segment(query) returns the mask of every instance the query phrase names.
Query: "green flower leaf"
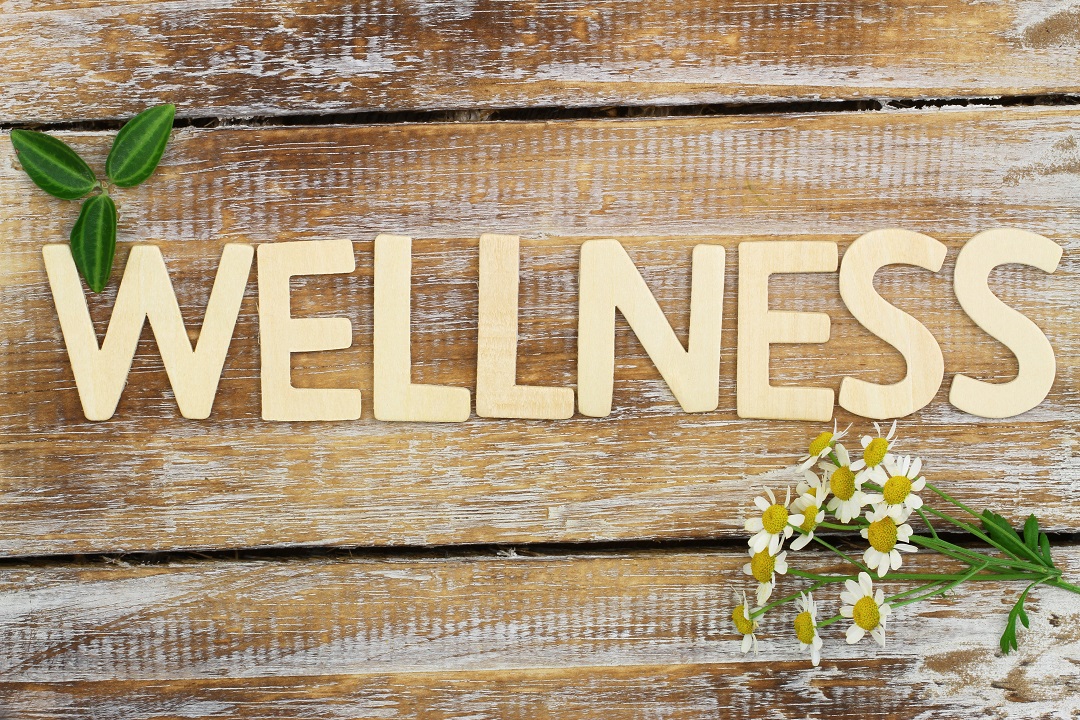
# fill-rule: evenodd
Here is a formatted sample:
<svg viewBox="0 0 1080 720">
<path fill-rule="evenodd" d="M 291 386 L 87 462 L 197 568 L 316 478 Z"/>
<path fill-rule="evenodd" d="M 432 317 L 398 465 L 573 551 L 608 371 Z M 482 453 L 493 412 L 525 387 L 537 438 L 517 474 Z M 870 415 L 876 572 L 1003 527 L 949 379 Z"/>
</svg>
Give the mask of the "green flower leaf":
<svg viewBox="0 0 1080 720">
<path fill-rule="evenodd" d="M 1040 554 L 1045 564 L 1049 567 L 1055 567 L 1052 559 L 1051 550 L 1048 537 L 1045 533 L 1040 533 L 1039 539 L 1040 547 Z"/>
<path fill-rule="evenodd" d="M 115 139 L 106 162 L 106 173 L 112 183 L 120 187 L 132 187 L 145 181 L 155 170 L 163 154 L 170 135 L 175 114 L 175 104 L 166 104 L 150 108 L 138 114 L 122 127 Z"/>
<path fill-rule="evenodd" d="M 69 146 L 61 140 L 40 132 L 16 129 L 11 131 L 10 138 L 22 167 L 36 185 L 51 195 L 63 199 L 78 199 L 93 190 L 98 184 L 93 172 L 84 160 Z"/>
<path fill-rule="evenodd" d="M 1031 513 L 1024 524 L 1023 530 L 1024 542 L 1027 547 L 1032 550 L 1038 552 L 1039 548 L 1038 544 L 1039 528 L 1038 521 L 1035 515 Z"/>
<path fill-rule="evenodd" d="M 78 218 L 71 231 L 70 240 L 72 254 L 77 268 L 93 292 L 97 293 L 102 291 L 108 283 L 116 245 L 117 211 L 113 201 L 108 195 L 102 194 L 87 199 L 83 204 Z"/>
</svg>

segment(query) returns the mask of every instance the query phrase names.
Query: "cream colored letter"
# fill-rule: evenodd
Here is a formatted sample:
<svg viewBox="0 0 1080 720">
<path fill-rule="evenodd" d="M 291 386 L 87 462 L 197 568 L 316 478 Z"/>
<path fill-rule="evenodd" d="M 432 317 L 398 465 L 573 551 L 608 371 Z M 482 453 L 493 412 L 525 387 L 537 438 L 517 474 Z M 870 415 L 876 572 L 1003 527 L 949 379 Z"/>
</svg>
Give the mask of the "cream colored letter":
<svg viewBox="0 0 1080 720">
<path fill-rule="evenodd" d="M 381 234 L 375 240 L 374 263 L 374 412 L 377 419 L 385 421 L 464 422 L 470 416 L 470 394 L 467 389 L 435 385 L 415 384 L 411 383 L 411 237 Z"/>
<path fill-rule="evenodd" d="M 1017 263 L 1036 267 L 1047 273 L 1055 272 L 1062 253 L 1061 247 L 1044 236 L 1016 229 L 996 229 L 980 233 L 967 242 L 960 252 L 955 269 L 955 293 L 965 311 L 979 327 L 1004 345 L 1018 358 L 1017 378 L 1004 383 L 981 382 L 964 375 L 955 375 L 950 391 L 950 403 L 959 409 L 980 417 L 1001 418 L 1014 416 L 1036 407 L 1050 391 L 1057 371 L 1054 350 L 1045 336 L 1033 322 L 1001 301 L 990 291 L 987 281 L 990 271 L 1000 264 Z"/>
<path fill-rule="evenodd" d="M 704 412 L 716 409 L 718 402 L 725 253 L 722 246 L 698 244 L 693 250 L 689 350 L 683 348 L 641 275 L 621 245 L 616 240 L 592 240 L 584 243 L 581 248 L 578 346 L 578 404 L 580 412 L 588 416 L 603 417 L 611 413 L 614 372 L 615 310 L 621 311 L 685 412 Z"/>
<path fill-rule="evenodd" d="M 480 238 L 479 265 L 479 305 L 476 401 L 476 413 L 481 417 L 504 418 L 569 419 L 574 413 L 574 391 L 569 388 L 517 385 L 516 369 L 518 330 L 519 256 L 519 237 L 512 235 L 483 234 Z"/>
<path fill-rule="evenodd" d="M 852 413 L 874 419 L 902 417 L 916 411 L 931 402 L 943 379 L 944 363 L 940 347 L 931 333 L 919 322 L 883 299 L 874 289 L 873 278 L 879 268 L 892 264 L 914 265 L 936 272 L 940 269 L 946 255 L 946 246 L 926 235 L 899 229 L 886 229 L 869 232 L 858 238 L 846 251 L 840 271 L 840 290 L 842 298 L 851 313 L 862 325 L 897 349 L 905 359 L 907 370 L 905 377 L 896 383 L 883 385 L 845 377 L 840 386 L 839 404 Z"/>
<path fill-rule="evenodd" d="M 254 250 L 249 245 L 228 244 L 224 247 L 215 282 L 207 306 L 196 349 L 192 349 L 169 275 L 158 246 L 136 245 L 131 249 L 104 340 L 99 348 L 83 291 L 68 244 L 52 244 L 43 246 L 44 261 L 84 413 L 88 420 L 107 420 L 114 414 L 129 372 L 144 321 L 149 320 L 182 416 L 199 420 L 209 416 L 247 282 Z"/>
<path fill-rule="evenodd" d="M 837 244 L 826 241 L 757 241 L 739 243 L 738 355 L 737 360 L 737 415 L 743 418 L 825 421 L 832 416 L 834 396 L 831 389 L 800 387 L 774 387 L 769 384 L 769 345 L 780 343 L 824 343 L 830 338 L 830 320 L 828 314 L 768 310 L 768 291 L 769 275 L 783 273 L 831 272 L 837 268 Z"/>
<path fill-rule="evenodd" d="M 325 240 L 261 244 L 258 249 L 258 271 L 261 365 L 262 415 L 264 420 L 287 421 L 329 421 L 358 419 L 361 414 L 361 392 L 357 389 L 294 388 L 291 383 L 291 354 L 349 348 L 352 343 L 351 321 L 346 318 L 292 318 L 291 313 L 290 278 L 297 275 L 320 275 L 352 272 L 356 268 L 352 243 L 347 240 Z"/>
</svg>

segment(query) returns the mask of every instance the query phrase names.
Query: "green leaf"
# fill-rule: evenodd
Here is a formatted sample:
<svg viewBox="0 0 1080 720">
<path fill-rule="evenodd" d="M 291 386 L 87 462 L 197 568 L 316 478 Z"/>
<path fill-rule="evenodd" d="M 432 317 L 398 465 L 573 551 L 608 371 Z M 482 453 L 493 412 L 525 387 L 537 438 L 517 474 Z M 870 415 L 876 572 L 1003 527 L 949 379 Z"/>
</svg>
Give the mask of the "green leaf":
<svg viewBox="0 0 1080 720">
<path fill-rule="evenodd" d="M 1022 606 L 1027 592 L 1025 592 L 1010 611 L 1008 617 L 1005 630 L 999 642 L 999 647 L 1006 656 L 1011 650 L 1018 649 L 1018 642 L 1016 636 L 1016 622 L 1019 614 L 1023 612 Z"/>
<path fill-rule="evenodd" d="M 1039 530 L 1038 521 L 1035 515 L 1031 513 L 1024 524 L 1023 532 L 1024 542 L 1027 547 L 1032 550 L 1038 552 L 1038 540 Z"/>
<path fill-rule="evenodd" d="M 1040 555 L 1047 566 L 1051 567 L 1055 567 L 1052 558 L 1048 536 L 1044 533 L 1040 533 L 1039 539 L 1040 549 Z"/>
<path fill-rule="evenodd" d="M 10 138 L 22 167 L 37 186 L 53 196 L 64 199 L 77 199 L 89 193 L 97 184 L 94 173 L 83 159 L 69 146 L 61 140 L 40 132 L 16 129 L 11 131 Z"/>
<path fill-rule="evenodd" d="M 102 194 L 87 199 L 83 204 L 78 218 L 71 231 L 70 240 L 72 254 L 77 268 L 93 292 L 101 292 L 107 285 L 111 271 L 116 242 L 117 211 L 113 201 L 108 195 Z"/>
<path fill-rule="evenodd" d="M 1019 535 L 1005 518 L 989 510 L 984 510 L 981 517 L 983 522 L 984 528 L 991 539 L 1003 546 L 1015 555 L 1019 554 L 1026 555 L 1023 542 Z"/>
<path fill-rule="evenodd" d="M 111 182 L 120 187 L 132 187 L 146 180 L 156 168 L 168 142 L 175 114 L 175 105 L 165 104 L 148 109 L 137 115 L 124 125 L 117 134 L 106 162 L 106 172 Z"/>
</svg>

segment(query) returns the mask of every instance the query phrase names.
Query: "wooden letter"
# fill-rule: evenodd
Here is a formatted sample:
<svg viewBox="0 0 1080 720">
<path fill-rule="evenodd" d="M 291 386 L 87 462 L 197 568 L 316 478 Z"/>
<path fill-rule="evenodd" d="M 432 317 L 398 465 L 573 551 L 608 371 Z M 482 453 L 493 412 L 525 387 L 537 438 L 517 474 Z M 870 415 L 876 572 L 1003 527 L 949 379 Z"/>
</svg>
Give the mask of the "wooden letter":
<svg viewBox="0 0 1080 720">
<path fill-rule="evenodd" d="M 845 376 L 840 387 L 839 404 L 852 413 L 874 419 L 901 417 L 917 411 L 932 400 L 942 382 L 944 363 L 940 347 L 931 333 L 919 322 L 883 299 L 874 289 L 873 278 L 879 268 L 892 264 L 908 264 L 938 272 L 946 255 L 946 246 L 926 235 L 899 229 L 884 229 L 863 234 L 849 247 L 844 256 L 839 281 L 841 297 L 852 314 L 862 325 L 900 351 L 907 365 L 906 377 L 896 383 L 884 386 Z"/>
<path fill-rule="evenodd" d="M 739 243 L 737 389 L 737 415 L 743 418 L 825 421 L 832 417 L 834 396 L 832 389 L 799 387 L 776 387 L 769 384 L 769 345 L 779 343 L 824 343 L 829 339 L 831 322 L 828 314 L 768 310 L 768 293 L 769 275 L 781 273 L 830 272 L 837 270 L 837 244 L 826 241 L 759 241 Z"/>
<path fill-rule="evenodd" d="M 294 388 L 291 383 L 291 353 L 347 349 L 352 343 L 351 321 L 346 318 L 291 318 L 290 278 L 296 275 L 320 275 L 352 272 L 356 267 L 352 243 L 347 240 L 326 240 L 261 244 L 258 249 L 258 270 L 262 408 L 262 419 L 280 421 L 320 421 L 355 420 L 361 416 L 361 394 L 359 389 L 336 389 Z"/>
<path fill-rule="evenodd" d="M 381 234 L 375 239 L 374 262 L 374 412 L 377 419 L 386 421 L 463 422 L 470 416 L 470 392 L 466 389 L 435 385 L 415 384 L 411 383 L 411 237 Z"/>
<path fill-rule="evenodd" d="M 960 252 L 955 269 L 955 293 L 962 307 L 978 326 L 1009 349 L 1018 359 L 1018 374 L 1013 380 L 1003 383 L 981 382 L 961 374 L 954 377 L 949 396 L 950 403 L 961 410 L 984 418 L 1002 418 L 1014 416 L 1036 407 L 1049 393 L 1056 374 L 1056 363 L 1053 349 L 1046 337 L 1033 322 L 1001 301 L 990 291 L 987 281 L 990 271 L 1000 264 L 1017 263 L 1036 267 L 1047 273 L 1055 272 L 1062 253 L 1061 247 L 1044 236 L 1016 229 L 996 229 L 980 233 L 967 242 Z"/>
<path fill-rule="evenodd" d="M 564 419 L 572 417 L 574 410 L 574 391 L 569 388 L 517 385 L 516 380 L 516 364 L 518 333 L 519 255 L 519 237 L 512 235 L 483 234 L 480 238 L 479 269 L 479 303 L 476 411 L 478 416 L 497 418 Z"/>
<path fill-rule="evenodd" d="M 100 349 L 70 249 L 67 244 L 52 244 L 43 246 L 44 261 L 85 417 L 90 420 L 107 420 L 114 414 L 128 375 L 145 319 L 149 320 L 182 416 L 198 420 L 209 416 L 247 282 L 254 250 L 249 245 L 227 244 L 224 248 L 195 351 L 191 346 L 169 275 L 158 246 L 144 245 L 132 246 L 105 337 Z"/>
<path fill-rule="evenodd" d="M 718 403 L 725 251 L 720 245 L 698 245 L 693 249 L 690 324 L 688 350 L 683 348 L 641 275 L 619 242 L 612 240 L 592 240 L 584 243 L 581 248 L 578 346 L 578 403 L 580 412 L 588 416 L 603 417 L 611 413 L 614 372 L 615 310 L 621 311 L 685 412 L 704 412 L 716 409 Z"/>
</svg>

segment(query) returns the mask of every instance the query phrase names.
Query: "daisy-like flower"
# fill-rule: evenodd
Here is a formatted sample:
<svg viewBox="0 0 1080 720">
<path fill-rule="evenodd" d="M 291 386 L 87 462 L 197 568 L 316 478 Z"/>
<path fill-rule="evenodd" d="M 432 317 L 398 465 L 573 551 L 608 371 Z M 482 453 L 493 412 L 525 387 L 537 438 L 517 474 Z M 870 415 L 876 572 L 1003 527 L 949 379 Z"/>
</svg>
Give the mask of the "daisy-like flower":
<svg viewBox="0 0 1080 720">
<path fill-rule="evenodd" d="M 922 466 L 922 458 L 907 456 L 887 458 L 884 462 L 885 472 L 888 477 L 882 488 L 883 492 L 873 498 L 873 503 L 884 503 L 896 522 L 903 522 L 911 512 L 922 507 L 923 501 L 917 493 L 923 490 L 926 484 L 925 478 L 919 476 Z"/>
<path fill-rule="evenodd" d="M 772 593 L 775 586 L 775 574 L 787 574 L 788 566 L 786 562 L 787 550 L 773 556 L 766 550 L 755 552 L 751 549 L 749 553 L 752 560 L 743 566 L 744 573 L 753 577 L 759 582 L 757 593 L 757 602 L 759 606 L 764 605 Z"/>
<path fill-rule="evenodd" d="M 790 488 L 788 486 L 784 504 L 778 503 L 771 489 L 765 489 L 768 500 L 760 495 L 754 499 L 755 504 L 762 513 L 760 517 L 753 517 L 746 520 L 744 526 L 746 531 L 756 533 L 749 539 L 749 545 L 753 553 L 762 551 L 767 548 L 770 555 L 777 555 L 784 540 L 793 534 L 793 528 L 788 524 L 789 517 L 788 506 L 790 502 Z"/>
<path fill-rule="evenodd" d="M 911 526 L 906 524 L 907 514 L 900 516 L 899 520 L 902 524 L 898 524 L 886 505 L 879 505 L 864 515 L 871 525 L 860 530 L 861 536 L 870 541 L 870 547 L 864 552 L 863 559 L 866 565 L 877 570 L 878 577 L 884 577 L 890 569 L 895 570 L 901 566 L 902 559 L 899 551 L 912 552 L 918 551 L 916 547 L 907 543 L 913 533 Z"/>
<path fill-rule="evenodd" d="M 830 461 L 820 462 L 819 467 L 825 471 L 828 478 L 829 488 L 833 496 L 826 506 L 843 524 L 860 515 L 863 506 L 869 504 L 870 499 L 862 490 L 863 479 L 853 471 L 848 452 L 842 444 L 836 444 L 834 453 L 841 464 L 837 465 Z"/>
<path fill-rule="evenodd" d="M 889 451 L 895 444 L 897 424 L 895 420 L 887 434 L 882 435 L 881 429 L 877 422 L 873 424 L 878 437 L 864 436 L 860 439 L 863 450 L 863 456 L 851 464 L 851 469 L 859 475 L 863 480 L 872 479 L 884 482 L 885 478 L 882 464 L 887 459 L 893 459 Z"/>
<path fill-rule="evenodd" d="M 853 619 L 853 624 L 847 629 L 846 638 L 848 644 L 855 644 L 868 632 L 883 648 L 885 643 L 885 632 L 886 620 L 891 611 L 890 605 L 884 602 L 884 592 L 879 588 L 875 594 L 870 576 L 862 571 L 858 577 L 858 583 L 850 579 L 845 582 L 846 591 L 841 593 L 842 606 L 840 612 L 841 616 Z"/>
<path fill-rule="evenodd" d="M 834 418 L 834 428 L 832 432 L 826 431 L 822 432 L 810 443 L 807 454 L 799 459 L 800 465 L 800 470 L 806 470 L 820 460 L 826 458 L 832 450 L 833 446 L 846 435 L 850 425 L 843 430 L 838 431 L 836 421 Z"/>
<path fill-rule="evenodd" d="M 800 482 L 796 489 L 799 495 L 792 503 L 789 524 L 803 531 L 791 543 L 792 550 L 799 550 L 806 546 L 813 538 L 816 527 L 825 519 L 825 505 L 829 491 L 822 481 L 813 474 L 808 472 L 809 477 L 806 481 Z"/>
<path fill-rule="evenodd" d="M 818 666 L 820 662 L 820 649 L 823 643 L 817 632 L 816 617 L 816 605 L 810 593 L 802 593 L 797 600 L 797 604 L 801 611 L 794 620 L 795 633 L 802 649 L 810 652 L 813 666 Z"/>
<path fill-rule="evenodd" d="M 750 618 L 750 610 L 746 598 L 745 592 L 741 591 L 742 602 L 733 609 L 732 620 L 735 627 L 738 632 L 743 635 L 741 650 L 745 655 L 752 647 L 757 653 L 757 643 L 755 632 L 758 627 L 758 620 Z"/>
</svg>

